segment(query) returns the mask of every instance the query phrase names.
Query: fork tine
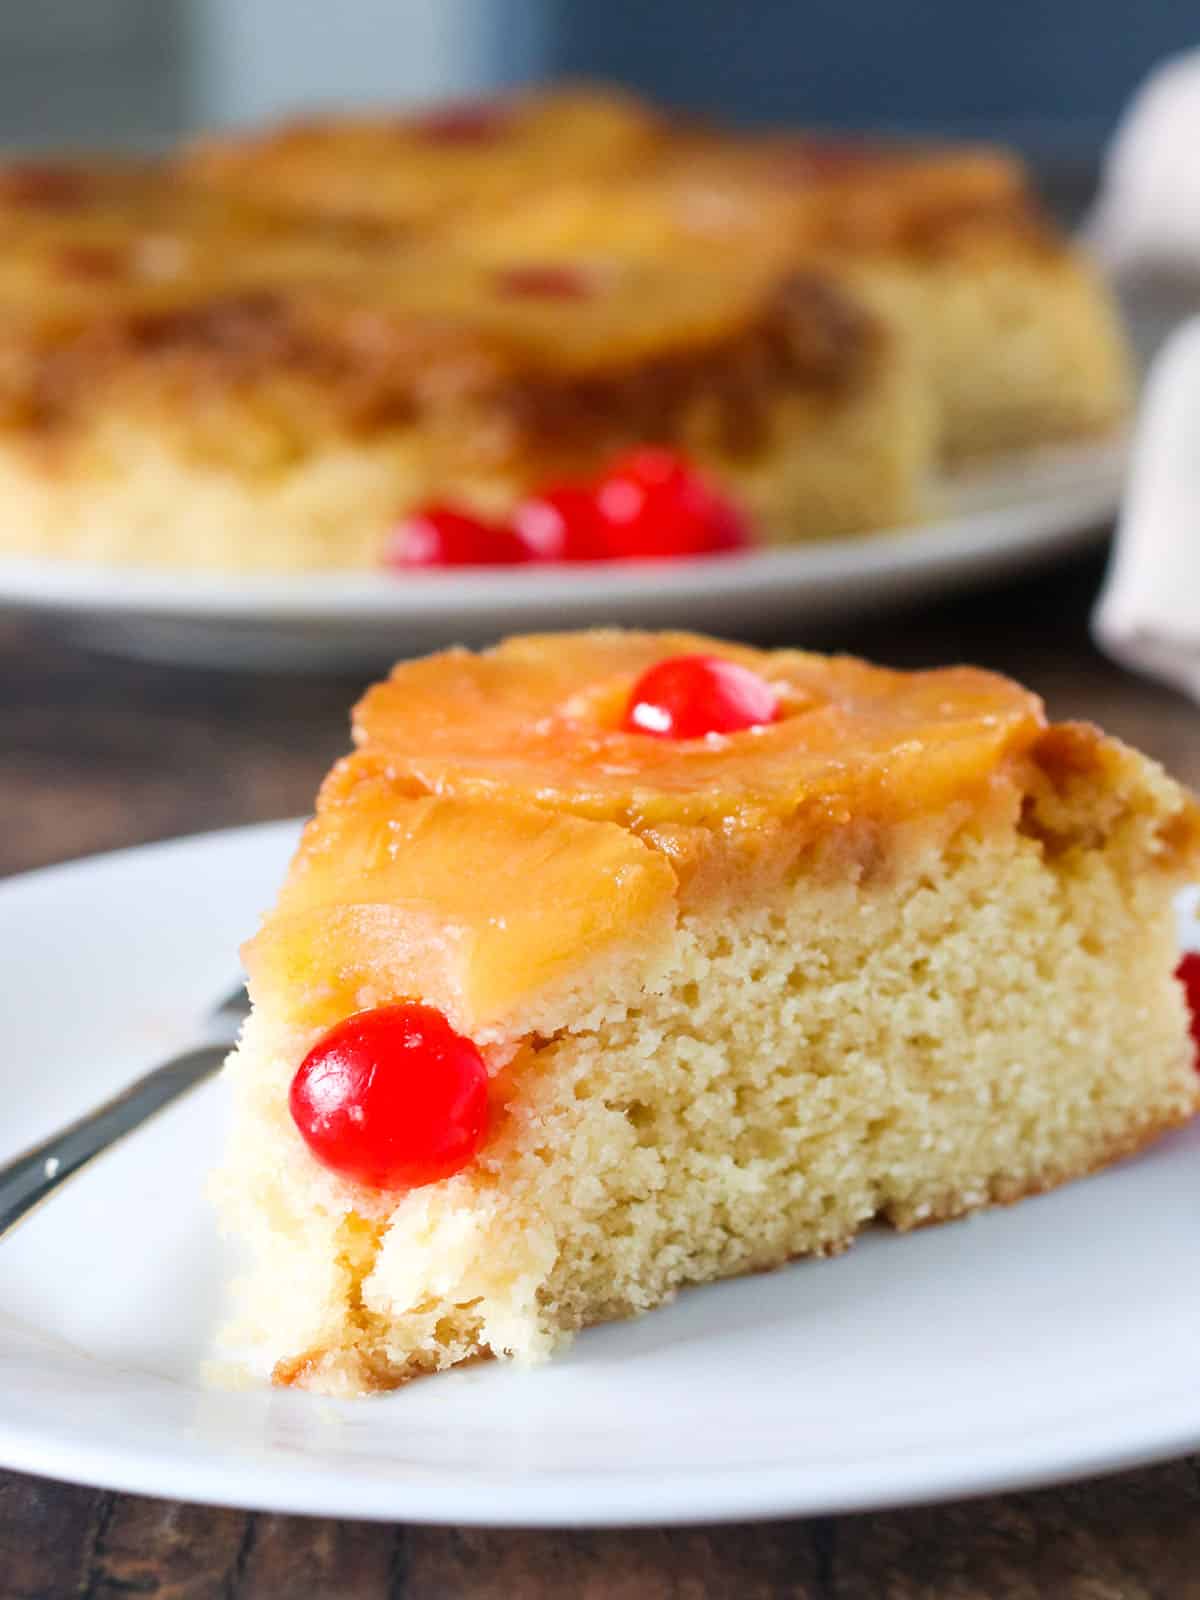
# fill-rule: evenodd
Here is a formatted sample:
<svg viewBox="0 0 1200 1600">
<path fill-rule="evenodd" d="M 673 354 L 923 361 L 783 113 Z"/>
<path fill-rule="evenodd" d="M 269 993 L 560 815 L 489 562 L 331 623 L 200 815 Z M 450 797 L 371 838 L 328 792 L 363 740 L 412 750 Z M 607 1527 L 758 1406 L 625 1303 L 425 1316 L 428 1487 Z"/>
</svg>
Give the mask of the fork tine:
<svg viewBox="0 0 1200 1600">
<path fill-rule="evenodd" d="M 210 1020 L 214 1022 L 231 1022 L 243 1020 L 250 1013 L 250 1002 L 244 978 L 236 988 L 227 995 L 212 1011 Z"/>
</svg>

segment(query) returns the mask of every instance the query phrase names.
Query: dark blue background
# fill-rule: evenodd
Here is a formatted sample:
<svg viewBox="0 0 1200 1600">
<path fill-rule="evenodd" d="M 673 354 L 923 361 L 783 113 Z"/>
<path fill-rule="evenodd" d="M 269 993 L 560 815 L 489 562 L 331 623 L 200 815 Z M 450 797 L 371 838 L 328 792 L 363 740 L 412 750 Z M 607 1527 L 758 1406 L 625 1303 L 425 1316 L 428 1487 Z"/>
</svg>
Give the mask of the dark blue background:
<svg viewBox="0 0 1200 1600">
<path fill-rule="evenodd" d="M 1200 4 L 1169 0 L 1115 3 L 1111 0 L 989 0 L 988 4 L 892 0 L 742 0 L 556 0 L 544 45 L 554 72 L 617 78 L 678 104 L 753 121 L 785 120 L 998 135 L 1047 154 L 1086 155 L 1098 149 L 1133 90 L 1152 65 L 1168 53 L 1200 45 Z"/>
</svg>

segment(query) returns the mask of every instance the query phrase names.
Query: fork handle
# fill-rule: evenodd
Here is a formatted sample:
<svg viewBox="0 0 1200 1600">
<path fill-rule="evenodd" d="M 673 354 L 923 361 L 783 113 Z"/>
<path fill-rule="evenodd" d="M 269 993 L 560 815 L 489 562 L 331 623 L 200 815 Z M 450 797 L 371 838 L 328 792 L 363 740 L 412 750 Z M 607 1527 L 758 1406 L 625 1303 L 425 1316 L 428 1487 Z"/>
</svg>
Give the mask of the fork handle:
<svg viewBox="0 0 1200 1600">
<path fill-rule="evenodd" d="M 132 1083 L 129 1087 L 46 1140 L 25 1151 L 0 1167 L 0 1238 L 15 1226 L 23 1217 L 70 1176 L 220 1067 L 231 1046 L 227 1042 L 204 1045 L 181 1053 Z"/>
</svg>

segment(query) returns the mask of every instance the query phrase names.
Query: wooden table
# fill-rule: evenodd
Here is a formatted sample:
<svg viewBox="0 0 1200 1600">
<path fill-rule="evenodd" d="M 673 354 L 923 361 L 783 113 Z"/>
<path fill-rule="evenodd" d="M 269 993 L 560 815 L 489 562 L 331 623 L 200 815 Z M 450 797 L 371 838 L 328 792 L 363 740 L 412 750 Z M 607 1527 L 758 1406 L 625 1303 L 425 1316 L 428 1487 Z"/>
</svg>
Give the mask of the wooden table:
<svg viewBox="0 0 1200 1600">
<path fill-rule="evenodd" d="M 0 1474 L 0 1595 L 5 1600 L 155 1596 L 159 1600 L 310 1600 L 428 1600 L 558 1596 L 610 1600 L 791 1597 L 812 1600 L 1200 1600 L 1200 1460 L 1071 1487 L 909 1512 L 702 1529 L 558 1534 L 394 1527 L 215 1511 Z M 58 643 L 45 625 L 0 620 L 0 782 L 6 826 L 0 833 L 0 871 L 15 871 L 100 849 L 305 810 L 324 768 L 345 743 L 345 712 L 358 686 L 353 680 L 245 676 L 143 666 L 87 656 Z M 1182 777 L 1200 786 L 1200 711 L 1172 693 L 1126 675 L 1101 658 L 1089 644 L 1085 623 L 1102 567 L 1088 556 L 1050 575 L 801 641 L 848 648 L 903 666 L 967 659 L 1017 674 L 1044 694 L 1054 715 L 1093 718 L 1159 757 Z"/>
</svg>

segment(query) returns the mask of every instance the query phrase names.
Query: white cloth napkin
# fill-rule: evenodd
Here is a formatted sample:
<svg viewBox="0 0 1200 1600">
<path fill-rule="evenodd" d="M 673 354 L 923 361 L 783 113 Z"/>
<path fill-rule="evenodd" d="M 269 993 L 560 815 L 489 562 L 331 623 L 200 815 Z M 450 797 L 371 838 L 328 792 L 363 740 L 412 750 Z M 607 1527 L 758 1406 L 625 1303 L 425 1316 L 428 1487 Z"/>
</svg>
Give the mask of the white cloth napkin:
<svg viewBox="0 0 1200 1600">
<path fill-rule="evenodd" d="M 1151 369 L 1135 434 L 1132 460 L 1112 561 L 1093 619 L 1094 636 L 1107 652 L 1127 666 L 1162 678 L 1200 700 L 1200 316 L 1182 325 L 1171 337 Z"/>
<path fill-rule="evenodd" d="M 1098 203 L 1085 231 L 1090 246 L 1105 265 L 1125 276 L 1144 271 L 1192 274 L 1200 281 L 1200 53 L 1200 49 L 1172 59 L 1155 70 L 1138 91 L 1118 126 L 1105 161 Z"/>
</svg>

